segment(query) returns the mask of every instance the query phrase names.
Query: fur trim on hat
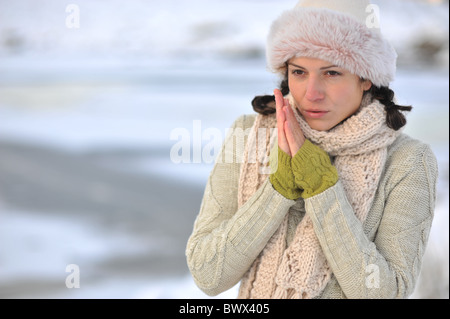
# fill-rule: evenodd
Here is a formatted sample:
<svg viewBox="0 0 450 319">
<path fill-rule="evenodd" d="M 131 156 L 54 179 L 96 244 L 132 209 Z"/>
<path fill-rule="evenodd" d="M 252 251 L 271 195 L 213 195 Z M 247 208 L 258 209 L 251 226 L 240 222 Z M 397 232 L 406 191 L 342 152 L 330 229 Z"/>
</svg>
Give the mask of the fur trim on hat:
<svg viewBox="0 0 450 319">
<path fill-rule="evenodd" d="M 293 57 L 303 57 L 318 58 L 330 62 L 372 82 L 376 86 L 387 86 L 394 79 L 397 55 L 394 49 L 382 36 L 378 29 L 370 29 L 351 15 L 326 9 L 296 7 L 283 13 L 278 19 L 273 22 L 267 41 L 267 56 L 268 66 L 271 71 L 281 73 L 284 77 L 286 70 L 286 62 Z"/>
</svg>

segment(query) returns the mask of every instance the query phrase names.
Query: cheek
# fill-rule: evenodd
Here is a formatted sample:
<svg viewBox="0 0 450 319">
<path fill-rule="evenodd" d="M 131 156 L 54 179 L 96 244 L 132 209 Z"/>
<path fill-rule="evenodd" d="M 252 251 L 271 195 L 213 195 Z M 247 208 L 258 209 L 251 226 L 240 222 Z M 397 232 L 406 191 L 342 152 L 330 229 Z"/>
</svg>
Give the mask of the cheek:
<svg viewBox="0 0 450 319">
<path fill-rule="evenodd" d="M 294 81 L 289 81 L 289 88 L 290 92 L 297 104 L 300 102 L 305 94 L 305 90 L 302 85 L 299 84 Z"/>
<path fill-rule="evenodd" d="M 334 95 L 336 99 L 337 99 L 342 103 L 348 104 L 350 108 L 352 106 L 359 107 L 362 97 L 363 91 L 361 87 L 357 86 L 350 85 L 346 85 L 341 87 L 334 91 Z"/>
</svg>

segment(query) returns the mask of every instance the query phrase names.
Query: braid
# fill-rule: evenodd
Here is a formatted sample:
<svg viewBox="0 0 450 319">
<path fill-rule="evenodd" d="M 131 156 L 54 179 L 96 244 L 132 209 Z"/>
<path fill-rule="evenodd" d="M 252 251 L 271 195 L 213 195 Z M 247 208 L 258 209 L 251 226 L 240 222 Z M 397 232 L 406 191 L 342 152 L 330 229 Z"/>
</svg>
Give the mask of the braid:
<svg viewBox="0 0 450 319">
<path fill-rule="evenodd" d="M 253 108 L 256 112 L 261 114 L 266 115 L 272 114 L 276 112 L 275 97 L 274 95 L 260 95 L 262 96 L 257 96 L 252 100 L 252 104 Z M 280 86 L 280 90 L 283 95 L 283 96 L 288 94 L 289 92 L 288 79 L 287 71 L 286 74 L 285 78 L 281 81 Z"/>
<path fill-rule="evenodd" d="M 369 91 L 371 93 L 373 98 L 379 100 L 385 107 L 386 113 L 386 120 L 387 126 L 394 130 L 398 130 L 406 124 L 406 119 L 404 115 L 399 111 L 411 111 L 412 107 L 410 106 L 404 106 L 398 105 L 393 101 L 394 97 L 394 92 L 390 88 L 386 87 L 377 87 L 373 85 Z"/>
<path fill-rule="evenodd" d="M 286 78 L 281 82 L 280 87 L 281 92 L 283 96 L 284 96 L 290 93 L 289 87 L 287 75 L 286 74 Z"/>
</svg>

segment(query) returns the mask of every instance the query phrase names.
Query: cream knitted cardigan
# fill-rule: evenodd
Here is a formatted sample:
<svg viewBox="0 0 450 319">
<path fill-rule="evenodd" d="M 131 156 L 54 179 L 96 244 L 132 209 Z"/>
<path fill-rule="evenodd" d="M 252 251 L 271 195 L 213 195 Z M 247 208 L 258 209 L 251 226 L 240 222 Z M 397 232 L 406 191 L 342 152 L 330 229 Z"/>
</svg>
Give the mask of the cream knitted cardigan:
<svg viewBox="0 0 450 319">
<path fill-rule="evenodd" d="M 359 112 L 330 131 L 322 132 L 311 129 L 304 119 L 296 112 L 297 119 L 306 137 L 333 156 L 336 167 L 348 198 L 357 218 L 363 223 L 371 206 L 386 158 L 387 148 L 401 133 L 387 127 L 384 106 L 377 100 L 371 101 L 371 97 L 366 95 Z M 275 298 L 279 299 L 292 298 L 310 299 L 319 295 L 331 278 L 332 270 L 327 262 L 315 233 L 310 215 L 306 215 L 298 225 L 291 245 L 286 248 L 286 239 L 288 219 L 288 214 L 279 228 L 260 255 L 255 261 L 242 282 L 239 298 Z M 268 116 L 258 115 L 252 128 L 244 155 L 244 161 L 241 168 L 238 203 L 241 207 L 256 191 L 262 184 L 267 175 L 260 174 L 260 167 L 268 161 L 264 156 L 254 156 L 261 161 L 249 162 L 249 149 L 258 150 L 251 146 L 261 144 L 257 137 L 260 129 L 276 127 L 276 116 L 273 114 Z M 274 139 L 267 136 L 262 136 L 269 151 L 273 148 Z M 295 105 L 290 94 L 291 105 Z"/>
<path fill-rule="evenodd" d="M 200 209 L 186 247 L 187 262 L 193 278 L 200 289 L 209 295 L 216 295 L 229 289 L 240 281 L 288 215 L 287 244 L 291 242 L 297 226 L 307 212 L 311 217 L 315 232 L 333 273 L 327 285 L 317 298 L 406 298 L 412 293 L 420 271 L 420 267 L 433 217 L 437 171 L 436 159 L 428 146 L 403 134 L 399 136 L 387 150 L 387 158 L 371 208 L 364 223 L 357 219 L 345 193 L 341 181 L 322 193 L 305 200 L 293 201 L 285 198 L 275 190 L 267 179 L 245 204 L 238 208 L 238 189 L 242 160 L 248 134 L 255 121 L 255 116 L 246 115 L 237 119 L 224 143 L 222 150 L 208 180 Z M 369 278 L 377 279 L 373 285 L 366 284 Z"/>
</svg>

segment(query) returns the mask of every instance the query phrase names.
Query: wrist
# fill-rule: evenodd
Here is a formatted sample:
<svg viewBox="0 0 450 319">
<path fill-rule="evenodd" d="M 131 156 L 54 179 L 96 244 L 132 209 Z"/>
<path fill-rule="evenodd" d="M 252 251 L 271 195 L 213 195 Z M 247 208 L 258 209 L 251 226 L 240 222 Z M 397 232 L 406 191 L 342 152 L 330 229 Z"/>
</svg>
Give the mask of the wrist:
<svg viewBox="0 0 450 319">
<path fill-rule="evenodd" d="M 295 182 L 295 177 L 292 170 L 291 161 L 291 157 L 276 145 L 271 151 L 270 156 L 270 162 L 271 170 L 270 181 L 275 190 L 285 197 L 292 200 L 298 199 L 301 195 L 301 190 L 297 186 Z"/>
<path fill-rule="evenodd" d="M 325 151 L 308 140 L 305 140 L 303 145 L 292 159 L 291 163 L 294 176 L 295 183 L 298 188 L 302 189 L 302 198 L 309 198 L 322 192 L 336 184 L 338 180 L 338 174 L 336 169 L 332 164 L 329 156 Z"/>
</svg>

